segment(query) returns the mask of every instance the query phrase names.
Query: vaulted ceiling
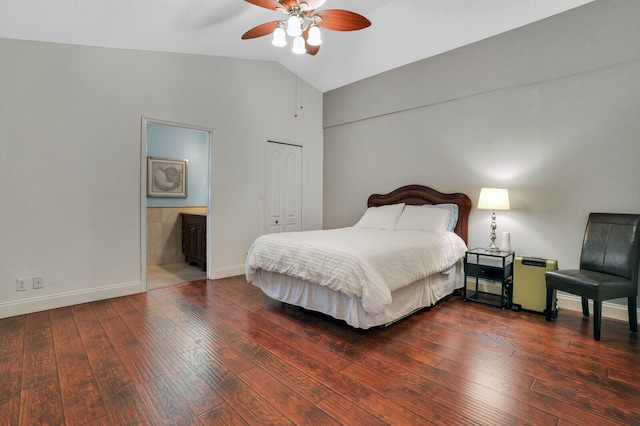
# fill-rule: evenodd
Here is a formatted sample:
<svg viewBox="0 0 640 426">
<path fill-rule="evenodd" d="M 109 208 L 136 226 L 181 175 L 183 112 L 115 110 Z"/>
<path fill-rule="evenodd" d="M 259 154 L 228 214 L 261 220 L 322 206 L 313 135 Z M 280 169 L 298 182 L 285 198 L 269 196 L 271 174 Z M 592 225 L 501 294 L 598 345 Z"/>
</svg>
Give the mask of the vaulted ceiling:
<svg viewBox="0 0 640 426">
<path fill-rule="evenodd" d="M 325 92 L 376 74 L 511 30 L 593 1 L 587 0 L 329 0 L 320 9 L 346 9 L 366 16 L 373 24 L 367 29 L 351 32 L 323 31 L 323 43 L 317 56 L 293 54 L 289 48 L 273 47 L 269 36 L 248 40 L 240 40 L 243 33 L 261 23 L 283 18 L 282 13 L 261 8 L 241 0 L 3 0 L 0 6 L 0 38 L 18 39 L 114 48 L 209 55 L 272 61 L 277 61 L 321 91 Z"/>
</svg>

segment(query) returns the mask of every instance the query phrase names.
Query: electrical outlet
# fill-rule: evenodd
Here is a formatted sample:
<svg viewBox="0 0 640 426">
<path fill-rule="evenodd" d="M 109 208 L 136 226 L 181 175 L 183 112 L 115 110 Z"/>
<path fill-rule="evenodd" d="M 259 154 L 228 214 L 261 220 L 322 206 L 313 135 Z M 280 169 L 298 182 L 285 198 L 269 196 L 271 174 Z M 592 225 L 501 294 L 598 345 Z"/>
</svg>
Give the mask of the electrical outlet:
<svg viewBox="0 0 640 426">
<path fill-rule="evenodd" d="M 26 278 L 20 278 L 16 280 L 16 291 L 26 291 Z"/>
<path fill-rule="evenodd" d="M 33 289 L 42 289 L 44 284 L 44 277 L 42 276 L 34 276 L 33 279 Z"/>
</svg>

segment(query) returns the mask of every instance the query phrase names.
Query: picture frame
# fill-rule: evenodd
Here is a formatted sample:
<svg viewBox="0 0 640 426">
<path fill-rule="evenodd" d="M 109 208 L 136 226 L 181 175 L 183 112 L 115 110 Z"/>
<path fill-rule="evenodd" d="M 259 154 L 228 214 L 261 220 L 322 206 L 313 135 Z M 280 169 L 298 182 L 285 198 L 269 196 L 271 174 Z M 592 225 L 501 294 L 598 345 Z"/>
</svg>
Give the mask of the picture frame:
<svg viewBox="0 0 640 426">
<path fill-rule="evenodd" d="M 188 164 L 188 160 L 184 159 L 176 159 L 153 157 L 147 157 L 147 197 L 162 197 L 183 198 L 187 198 Z"/>
</svg>

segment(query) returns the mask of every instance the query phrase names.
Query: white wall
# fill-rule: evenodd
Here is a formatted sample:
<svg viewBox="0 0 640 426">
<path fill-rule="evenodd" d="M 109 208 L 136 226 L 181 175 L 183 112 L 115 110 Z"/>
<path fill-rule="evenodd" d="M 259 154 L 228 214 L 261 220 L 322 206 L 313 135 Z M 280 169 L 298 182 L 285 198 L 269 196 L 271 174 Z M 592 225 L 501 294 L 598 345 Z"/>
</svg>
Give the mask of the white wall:
<svg viewBox="0 0 640 426">
<path fill-rule="evenodd" d="M 270 139 L 303 145 L 303 226 L 307 229 L 322 228 L 322 95 L 310 86 L 304 88 L 304 111 L 295 119 L 292 110 L 296 77 L 276 63 L 197 56 L 71 46 L 0 39 L 0 143 L 2 195 L 0 206 L 0 317 L 141 291 L 141 116 L 213 129 L 212 218 L 214 227 L 213 260 L 215 277 L 243 273 L 245 251 L 262 230 L 262 166 L 264 141 Z M 44 275 L 44 290 L 31 290 L 30 280 L 35 275 Z M 16 278 L 28 278 L 28 291 L 16 292 Z"/>
<path fill-rule="evenodd" d="M 590 211 L 640 213 L 640 137 L 640 7 L 640 2 L 633 0 L 608 0 L 595 2 L 520 29 L 364 80 L 325 94 L 324 105 L 325 147 L 324 166 L 324 228 L 353 225 L 365 210 L 368 194 L 387 192 L 405 184 L 424 184 L 444 192 L 465 192 L 476 205 L 481 187 L 508 187 L 512 210 L 497 213 L 498 232 L 511 231 L 512 246 L 518 255 L 537 256 L 557 259 L 561 268 L 577 267 L 586 219 Z M 473 209 L 468 243 L 471 247 L 488 245 L 490 212 Z"/>
</svg>

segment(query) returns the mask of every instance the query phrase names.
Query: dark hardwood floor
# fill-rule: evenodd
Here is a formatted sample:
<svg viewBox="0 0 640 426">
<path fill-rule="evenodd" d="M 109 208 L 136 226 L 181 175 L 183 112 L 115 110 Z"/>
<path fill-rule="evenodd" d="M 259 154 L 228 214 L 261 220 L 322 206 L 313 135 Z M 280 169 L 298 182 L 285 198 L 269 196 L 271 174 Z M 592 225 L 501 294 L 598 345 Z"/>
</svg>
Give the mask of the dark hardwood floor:
<svg viewBox="0 0 640 426">
<path fill-rule="evenodd" d="M 384 329 L 356 330 L 331 319 L 272 301 L 240 277 L 211 281 L 201 281 L 152 290 L 144 294 L 91 303 L 0 320 L 0 424 L 19 425 L 209 424 L 252 425 L 278 424 L 327 425 L 507 424 L 574 425 L 640 424 L 640 343 L 625 322 L 603 319 L 602 341 L 593 341 L 591 323 L 576 312 L 561 311 L 558 319 L 548 324 L 542 315 L 501 310 L 467 302 L 456 296 Z"/>
</svg>

